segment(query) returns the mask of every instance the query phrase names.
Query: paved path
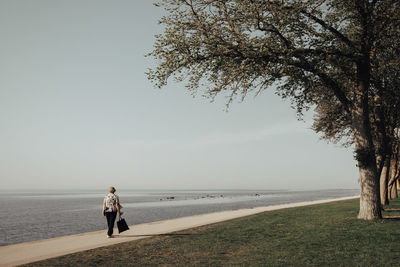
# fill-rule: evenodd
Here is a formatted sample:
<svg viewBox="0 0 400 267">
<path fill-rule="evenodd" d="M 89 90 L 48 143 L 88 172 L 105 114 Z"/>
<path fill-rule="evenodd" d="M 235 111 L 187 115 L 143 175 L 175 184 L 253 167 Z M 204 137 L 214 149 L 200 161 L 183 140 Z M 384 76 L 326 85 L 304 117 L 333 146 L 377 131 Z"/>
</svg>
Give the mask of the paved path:
<svg viewBox="0 0 400 267">
<path fill-rule="evenodd" d="M 294 203 L 270 206 L 219 212 L 192 216 L 173 219 L 130 226 L 131 230 L 122 233 L 111 239 L 107 238 L 105 230 L 85 233 L 23 243 L 0 247 L 0 266 L 14 266 L 77 252 L 124 242 L 145 238 L 154 235 L 159 235 L 220 222 L 264 212 L 269 211 L 287 208 L 304 206 L 358 198 L 360 196 L 322 200 Z"/>
</svg>

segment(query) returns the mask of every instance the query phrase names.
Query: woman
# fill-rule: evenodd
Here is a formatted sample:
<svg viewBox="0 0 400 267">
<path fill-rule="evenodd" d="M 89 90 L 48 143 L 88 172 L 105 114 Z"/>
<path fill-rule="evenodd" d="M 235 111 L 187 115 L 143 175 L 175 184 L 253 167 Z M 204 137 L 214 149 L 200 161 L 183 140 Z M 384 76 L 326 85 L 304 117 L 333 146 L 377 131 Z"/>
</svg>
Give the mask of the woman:
<svg viewBox="0 0 400 267">
<path fill-rule="evenodd" d="M 118 211 L 118 215 L 121 216 L 122 212 L 120 211 L 121 207 L 119 202 L 119 198 L 118 196 L 114 194 L 116 190 L 113 186 L 109 188 L 109 192 L 105 197 L 103 203 L 103 211 L 102 209 L 103 216 L 106 216 L 108 227 L 107 237 L 112 239 L 113 230 L 116 217 Z"/>
</svg>

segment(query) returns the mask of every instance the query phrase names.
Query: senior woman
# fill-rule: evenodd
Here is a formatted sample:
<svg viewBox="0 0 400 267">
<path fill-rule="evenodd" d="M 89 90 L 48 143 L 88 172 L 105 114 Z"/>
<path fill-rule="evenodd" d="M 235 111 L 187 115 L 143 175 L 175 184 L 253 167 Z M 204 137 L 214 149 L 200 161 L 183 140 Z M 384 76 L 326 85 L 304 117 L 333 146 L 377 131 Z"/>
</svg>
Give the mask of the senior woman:
<svg viewBox="0 0 400 267">
<path fill-rule="evenodd" d="M 108 228 L 107 236 L 108 238 L 112 238 L 113 230 L 116 217 L 118 211 L 118 215 L 121 216 L 122 212 L 120 211 L 121 207 L 120 203 L 119 202 L 119 197 L 115 194 L 114 194 L 116 190 L 113 186 L 109 188 L 109 192 L 105 197 L 103 203 L 103 211 L 102 209 L 103 216 L 106 216 Z"/>
</svg>

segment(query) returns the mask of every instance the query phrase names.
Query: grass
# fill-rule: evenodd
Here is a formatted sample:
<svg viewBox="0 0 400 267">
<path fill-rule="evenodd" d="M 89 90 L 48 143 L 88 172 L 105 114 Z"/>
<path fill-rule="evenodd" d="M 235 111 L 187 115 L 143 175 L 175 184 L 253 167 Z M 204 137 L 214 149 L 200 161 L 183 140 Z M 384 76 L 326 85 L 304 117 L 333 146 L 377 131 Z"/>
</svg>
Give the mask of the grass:
<svg viewBox="0 0 400 267">
<path fill-rule="evenodd" d="M 392 201 L 383 215 L 393 218 L 371 221 L 362 221 L 356 219 L 359 203 L 359 199 L 297 208 L 279 210 L 179 232 L 175 235 L 154 237 L 86 251 L 33 263 L 27 266 L 153 266 L 157 265 L 166 266 L 219 266 L 399 266 L 400 260 L 400 200 Z"/>
</svg>

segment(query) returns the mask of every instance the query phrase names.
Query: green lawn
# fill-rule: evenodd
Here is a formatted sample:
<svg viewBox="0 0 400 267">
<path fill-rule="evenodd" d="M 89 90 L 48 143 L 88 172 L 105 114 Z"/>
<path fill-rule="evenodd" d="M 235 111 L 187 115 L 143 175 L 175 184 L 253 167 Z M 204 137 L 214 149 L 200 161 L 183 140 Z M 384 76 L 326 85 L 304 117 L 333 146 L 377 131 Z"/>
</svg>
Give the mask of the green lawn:
<svg viewBox="0 0 400 267">
<path fill-rule="evenodd" d="M 179 232 L 175 235 L 167 236 L 159 236 L 68 255 L 31 264 L 31 266 L 152 266 L 156 265 L 191 266 L 202 265 L 213 266 L 230 265 L 253 266 L 369 266 L 400 266 L 400 200 L 392 201 L 389 207 L 393 210 L 384 211 L 384 215 L 397 216 L 397 218 L 385 219 L 367 222 L 356 219 L 359 203 L 359 199 L 297 208 L 293 208 L 269 212 L 221 223 Z"/>
</svg>

